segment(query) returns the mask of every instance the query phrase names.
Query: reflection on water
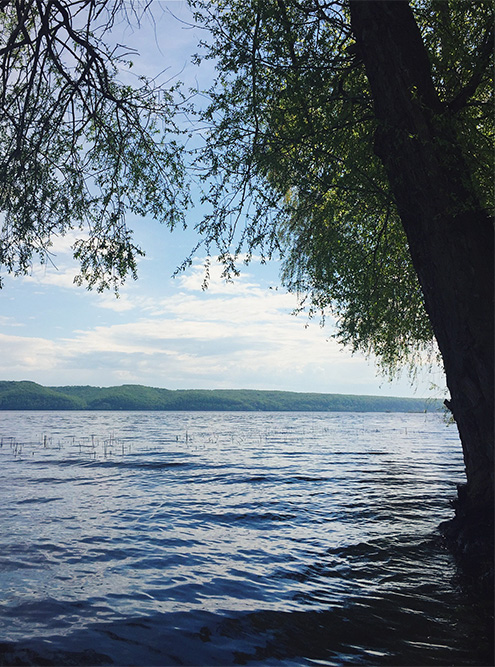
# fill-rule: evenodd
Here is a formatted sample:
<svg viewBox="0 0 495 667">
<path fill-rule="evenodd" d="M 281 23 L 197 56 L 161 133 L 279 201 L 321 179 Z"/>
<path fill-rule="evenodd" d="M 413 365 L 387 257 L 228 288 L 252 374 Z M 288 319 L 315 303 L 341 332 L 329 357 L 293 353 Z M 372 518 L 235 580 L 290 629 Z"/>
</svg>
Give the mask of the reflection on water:
<svg viewBox="0 0 495 667">
<path fill-rule="evenodd" d="M 452 513 L 448 503 L 464 473 L 456 431 L 446 426 L 439 415 L 306 413 L 0 413 L 0 496 L 2 511 L 0 545 L 0 664 L 218 665 L 258 661 L 263 664 L 464 665 L 491 664 L 490 631 L 485 608 L 457 587 L 454 564 L 435 528 Z"/>
</svg>

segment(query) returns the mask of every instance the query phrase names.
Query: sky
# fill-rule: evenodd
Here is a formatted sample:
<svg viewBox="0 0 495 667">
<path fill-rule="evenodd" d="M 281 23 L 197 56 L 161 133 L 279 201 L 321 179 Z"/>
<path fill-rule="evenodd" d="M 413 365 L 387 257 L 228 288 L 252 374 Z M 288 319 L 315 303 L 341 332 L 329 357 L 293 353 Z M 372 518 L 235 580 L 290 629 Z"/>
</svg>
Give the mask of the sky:
<svg viewBox="0 0 495 667">
<path fill-rule="evenodd" d="M 306 314 L 292 315 L 298 300 L 280 286 L 278 261 L 263 265 L 256 257 L 250 265 L 241 267 L 241 275 L 231 284 L 221 279 L 219 265 L 213 265 L 209 290 L 202 290 L 204 257 L 199 253 L 189 270 L 173 278 L 174 271 L 195 245 L 197 238 L 192 226 L 201 218 L 201 210 L 198 206 L 188 213 L 188 231 L 171 231 L 150 219 L 128 218 L 128 222 L 147 255 L 138 261 L 138 281 L 128 280 L 117 300 L 112 292 L 100 294 L 75 285 L 73 279 L 79 270 L 69 251 L 75 235 L 58 239 L 53 248 L 53 264 L 33 266 L 29 276 L 17 277 L 3 276 L 4 286 L 0 293 L 0 348 L 2 352 L 0 380 L 30 380 L 48 386 L 81 385 L 111 386 L 129 383 L 172 389 L 201 388 L 259 389 L 354 394 L 442 397 L 443 375 L 440 371 L 421 373 L 413 386 L 406 373 L 392 384 L 378 373 L 374 360 L 342 348 L 331 336 L 335 331 L 330 318 L 323 329 L 317 319 L 309 321 Z M 199 68 L 189 62 L 201 34 L 189 26 L 190 16 L 184 0 L 156 3 L 155 24 L 145 20 L 139 31 L 122 25 L 115 27 L 115 40 L 135 47 L 141 55 L 133 57 L 135 71 L 152 77 L 161 71 L 166 79 L 177 76 L 188 85 L 206 88 L 212 75 L 212 64 Z"/>
</svg>

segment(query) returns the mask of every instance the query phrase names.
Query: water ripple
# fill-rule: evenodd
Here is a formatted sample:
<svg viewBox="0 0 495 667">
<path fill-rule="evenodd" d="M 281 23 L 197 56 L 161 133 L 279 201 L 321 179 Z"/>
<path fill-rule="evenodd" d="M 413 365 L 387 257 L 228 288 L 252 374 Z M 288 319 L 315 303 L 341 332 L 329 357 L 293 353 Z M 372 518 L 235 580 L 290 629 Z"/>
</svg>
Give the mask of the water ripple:
<svg viewBox="0 0 495 667">
<path fill-rule="evenodd" d="M 458 436 L 435 415 L 271 413 L 4 413 L 0 414 L 0 436 L 18 446 L 0 448 L 0 498 L 3 518 L 0 539 L 0 664 L 217 665 L 257 661 L 267 665 L 334 665 L 489 664 L 491 634 L 484 607 L 455 586 L 455 567 L 436 530 L 439 523 L 450 516 L 449 502 L 464 474 Z"/>
</svg>

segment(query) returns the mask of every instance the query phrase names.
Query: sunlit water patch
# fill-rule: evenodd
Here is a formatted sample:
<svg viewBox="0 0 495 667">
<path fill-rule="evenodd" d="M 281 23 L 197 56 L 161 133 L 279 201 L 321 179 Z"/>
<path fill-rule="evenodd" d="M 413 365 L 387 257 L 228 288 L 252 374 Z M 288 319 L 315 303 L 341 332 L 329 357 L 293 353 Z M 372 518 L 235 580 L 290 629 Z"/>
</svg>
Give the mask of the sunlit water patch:
<svg viewBox="0 0 495 667">
<path fill-rule="evenodd" d="M 449 503 L 464 475 L 461 450 L 456 431 L 435 414 L 270 413 L 0 412 L 0 497 L 2 509 L 0 547 L 0 664 L 220 665 L 259 662 L 263 664 L 466 665 L 490 664 L 490 634 L 483 606 L 457 586 L 455 566 L 438 533 L 438 524 L 452 515 Z"/>
</svg>

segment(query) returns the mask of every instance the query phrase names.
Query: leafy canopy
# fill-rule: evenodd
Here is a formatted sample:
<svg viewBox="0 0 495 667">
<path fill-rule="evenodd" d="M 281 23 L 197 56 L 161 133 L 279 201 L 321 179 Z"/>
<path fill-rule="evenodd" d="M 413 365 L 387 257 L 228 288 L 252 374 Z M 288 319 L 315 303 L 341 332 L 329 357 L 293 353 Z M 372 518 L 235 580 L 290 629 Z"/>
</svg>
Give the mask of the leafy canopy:
<svg viewBox="0 0 495 667">
<path fill-rule="evenodd" d="M 208 95 L 210 102 L 198 111 L 204 144 L 187 162 L 203 181 L 203 204 L 208 212 L 196 227 L 208 254 L 219 252 L 227 275 L 235 272 L 240 253 L 260 253 L 263 259 L 281 254 L 284 285 L 297 293 L 311 314 L 332 312 L 337 318 L 338 338 L 355 349 L 375 353 L 391 371 L 414 360 L 433 344 L 433 336 L 405 237 L 384 170 L 372 148 L 376 122 L 364 68 L 350 29 L 348 0 L 189 0 L 197 21 L 205 28 L 208 56 L 216 62 L 217 78 Z M 136 87 L 118 81 L 122 70 L 130 66 L 125 48 L 110 46 L 111 30 L 118 20 L 140 21 L 139 4 L 123 0 L 0 0 L 0 268 L 18 274 L 27 272 L 35 255 L 48 262 L 53 238 L 77 229 L 74 253 L 82 268 L 77 280 L 95 288 L 117 287 L 127 275 L 136 276 L 136 259 L 142 253 L 125 221 L 128 213 L 150 215 L 172 227 L 182 221 L 189 198 L 177 117 L 181 110 L 174 100 L 174 89 L 166 91 L 141 76 Z M 431 62 L 433 79 L 443 103 L 442 120 L 450 124 L 459 138 L 482 202 L 491 207 L 493 135 L 492 93 L 493 9 L 490 1 L 414 0 L 413 7 Z"/>
<path fill-rule="evenodd" d="M 405 364 L 412 367 L 423 351 L 432 349 L 433 335 L 402 227 L 382 164 L 374 154 L 373 145 L 376 122 L 367 79 L 351 30 L 347 1 L 326 2 L 322 0 L 222 0 L 213 4 L 203 0 L 191 0 L 197 19 L 209 32 L 207 57 L 216 59 L 218 80 L 209 92 L 211 103 L 202 117 L 211 125 L 207 143 L 197 162 L 206 184 L 204 199 L 212 211 L 198 227 L 207 248 L 218 246 L 227 271 L 235 270 L 235 260 L 242 251 L 282 255 L 284 285 L 298 293 L 311 314 L 331 312 L 337 317 L 338 338 L 355 349 L 375 353 L 391 373 Z M 485 206 L 492 189 L 491 167 L 493 126 L 490 67 L 493 17 L 490 2 L 418 1 L 413 6 L 431 61 L 433 79 L 443 101 L 445 121 L 455 126 Z"/>
<path fill-rule="evenodd" d="M 173 99 L 173 92 L 162 89 L 153 81 L 139 77 L 136 87 L 119 82 L 119 69 L 130 69 L 129 52 L 123 47 L 110 47 L 110 32 L 117 21 L 139 22 L 138 4 L 121 0 L 48 0 L 0 0 L 0 267 L 16 274 L 26 273 L 35 255 L 43 262 L 50 259 L 50 247 L 55 237 L 76 229 L 79 235 L 73 247 L 75 257 L 80 261 L 81 275 L 76 279 L 100 290 L 110 286 L 117 287 L 129 273 L 136 277 L 136 258 L 144 252 L 135 244 L 126 220 L 126 213 L 148 214 L 172 226 L 181 220 L 188 199 L 177 129 L 174 116 L 178 109 Z"/>
</svg>

